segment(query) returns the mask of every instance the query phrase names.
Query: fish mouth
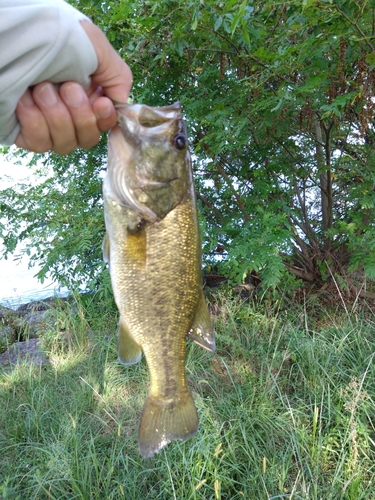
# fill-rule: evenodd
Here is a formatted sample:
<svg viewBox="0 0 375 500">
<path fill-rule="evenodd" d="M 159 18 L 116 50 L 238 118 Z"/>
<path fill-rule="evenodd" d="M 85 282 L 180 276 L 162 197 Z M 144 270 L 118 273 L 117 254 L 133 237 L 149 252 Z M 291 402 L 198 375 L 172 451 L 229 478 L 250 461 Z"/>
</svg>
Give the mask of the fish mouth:
<svg viewBox="0 0 375 500">
<path fill-rule="evenodd" d="M 139 135 L 148 135 L 148 130 L 152 129 L 152 135 L 164 135 L 170 127 L 171 122 L 181 119 L 181 104 L 178 102 L 168 106 L 152 108 L 148 106 L 140 104 L 133 105 L 117 103 L 115 106 L 118 116 L 118 124 L 125 135 L 127 140 L 136 145 L 139 143 Z"/>
</svg>

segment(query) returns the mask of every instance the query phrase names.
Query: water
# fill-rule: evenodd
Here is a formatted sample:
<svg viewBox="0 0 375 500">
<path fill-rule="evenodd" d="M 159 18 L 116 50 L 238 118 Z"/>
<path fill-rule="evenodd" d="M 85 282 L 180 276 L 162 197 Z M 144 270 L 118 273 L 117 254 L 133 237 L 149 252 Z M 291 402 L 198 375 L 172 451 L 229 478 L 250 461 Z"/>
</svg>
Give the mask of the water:
<svg viewBox="0 0 375 500">
<path fill-rule="evenodd" d="M 46 280 L 42 285 L 35 276 L 39 269 L 35 267 L 28 269 L 28 260 L 27 256 L 15 261 L 12 256 L 8 256 L 8 260 L 0 259 L 0 305 L 15 308 L 22 304 L 35 300 L 40 300 L 55 295 L 63 296 L 67 294 L 67 289 L 59 289 L 57 285 L 50 280 Z"/>
<path fill-rule="evenodd" d="M 24 303 L 30 302 L 32 300 L 40 300 L 57 294 L 61 296 L 67 295 L 67 290 L 63 289 L 59 290 L 58 286 L 50 280 L 46 280 L 42 285 L 34 275 L 39 271 L 39 267 L 28 268 L 28 257 L 25 255 L 21 260 L 14 260 L 14 256 L 10 255 L 7 260 L 0 258 L 0 305 L 15 308 Z M 0 154 L 0 190 L 11 186 L 18 181 L 26 181 L 31 183 L 35 182 L 32 175 L 33 170 L 26 166 L 26 160 L 17 165 L 9 161 L 5 156 Z M 21 249 L 17 249 L 14 255 L 19 255 Z M 0 241 L 0 255 L 2 249 Z"/>
</svg>

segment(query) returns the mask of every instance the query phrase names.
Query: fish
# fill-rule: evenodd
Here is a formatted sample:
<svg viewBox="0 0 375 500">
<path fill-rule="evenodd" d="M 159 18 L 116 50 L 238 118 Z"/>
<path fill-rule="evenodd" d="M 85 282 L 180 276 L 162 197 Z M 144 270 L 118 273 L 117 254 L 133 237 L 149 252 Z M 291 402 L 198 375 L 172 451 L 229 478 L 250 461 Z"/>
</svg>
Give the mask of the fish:
<svg viewBox="0 0 375 500">
<path fill-rule="evenodd" d="M 178 102 L 164 107 L 152 107 L 142 104 L 116 104 L 118 123 L 110 132 L 108 142 L 108 168 L 103 184 L 103 193 L 106 234 L 103 244 L 103 256 L 109 267 L 114 297 L 119 313 L 118 334 L 118 359 L 125 365 L 137 364 L 144 354 L 150 374 L 150 387 L 141 415 L 138 436 L 140 454 L 145 458 L 150 458 L 173 440 L 189 440 L 198 430 L 198 416 L 192 395 L 188 387 L 185 366 L 187 336 L 207 351 L 214 352 L 216 347 L 209 312 L 203 292 L 201 264 L 202 254 L 196 200 L 186 126 L 182 117 L 181 106 Z"/>
</svg>

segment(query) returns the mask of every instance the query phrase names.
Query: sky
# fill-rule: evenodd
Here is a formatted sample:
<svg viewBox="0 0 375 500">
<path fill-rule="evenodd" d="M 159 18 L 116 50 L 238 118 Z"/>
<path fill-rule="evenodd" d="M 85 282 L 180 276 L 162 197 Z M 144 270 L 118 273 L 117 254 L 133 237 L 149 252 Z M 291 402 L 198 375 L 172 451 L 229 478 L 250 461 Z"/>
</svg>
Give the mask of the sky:
<svg viewBox="0 0 375 500">
<path fill-rule="evenodd" d="M 16 165 L 7 161 L 5 155 L 0 153 L 0 189 L 4 189 L 10 185 L 15 181 L 24 179 L 30 176 L 30 169 L 25 166 L 25 164 L 20 165 Z"/>
</svg>

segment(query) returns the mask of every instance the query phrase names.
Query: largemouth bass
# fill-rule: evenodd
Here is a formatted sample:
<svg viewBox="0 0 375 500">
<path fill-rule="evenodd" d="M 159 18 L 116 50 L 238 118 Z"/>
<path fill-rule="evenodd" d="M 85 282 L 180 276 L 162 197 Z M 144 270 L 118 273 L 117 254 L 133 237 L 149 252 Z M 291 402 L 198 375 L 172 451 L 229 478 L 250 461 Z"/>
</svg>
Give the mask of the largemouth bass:
<svg viewBox="0 0 375 500">
<path fill-rule="evenodd" d="M 120 313 L 118 332 L 118 359 L 125 365 L 137 363 L 144 353 L 150 372 L 150 388 L 142 413 L 139 431 L 139 446 L 142 457 L 151 457 L 172 440 L 185 440 L 197 433 L 198 419 L 193 399 L 187 385 L 185 370 L 186 335 L 207 350 L 214 352 L 215 346 L 209 314 L 202 290 L 201 265 L 201 244 L 187 135 L 179 103 L 155 109 L 144 105 L 117 105 L 118 124 L 109 135 L 108 170 L 103 186 L 106 232 L 103 248 L 105 259 L 109 265 L 115 300 Z"/>
</svg>

